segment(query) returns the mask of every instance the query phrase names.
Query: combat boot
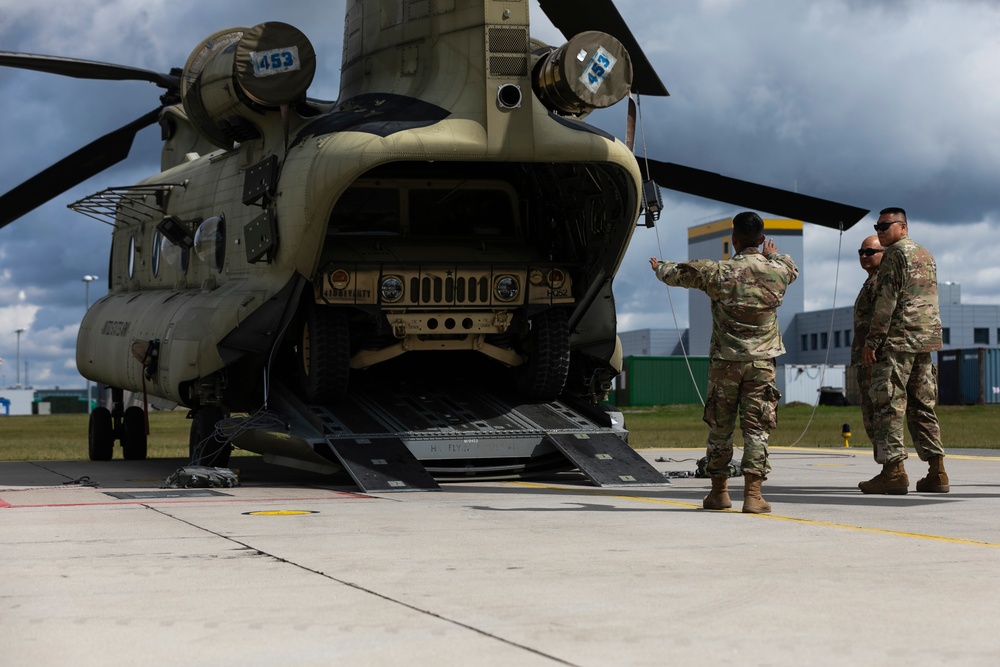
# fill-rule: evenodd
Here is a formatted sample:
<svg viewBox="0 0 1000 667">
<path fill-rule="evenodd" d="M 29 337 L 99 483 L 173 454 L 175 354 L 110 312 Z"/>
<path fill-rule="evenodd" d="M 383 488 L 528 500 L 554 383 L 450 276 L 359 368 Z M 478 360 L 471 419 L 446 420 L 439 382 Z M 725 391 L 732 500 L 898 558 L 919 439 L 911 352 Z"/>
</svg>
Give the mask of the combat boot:
<svg viewBox="0 0 1000 667">
<path fill-rule="evenodd" d="M 743 513 L 771 513 L 771 506 L 761 495 L 761 487 L 764 477 L 750 473 L 744 475 L 745 480 L 744 493 Z"/>
<path fill-rule="evenodd" d="M 943 456 L 938 456 L 928 459 L 929 469 L 928 475 L 916 483 L 916 490 L 919 492 L 942 493 L 948 493 L 950 489 L 949 479 L 947 474 L 943 465 Z"/>
<path fill-rule="evenodd" d="M 722 510 L 732 508 L 732 503 L 728 491 L 728 478 L 721 476 L 711 476 L 712 486 L 712 490 L 703 500 L 703 508 L 709 510 Z"/>
<path fill-rule="evenodd" d="M 883 470 L 870 480 L 859 483 L 859 489 L 866 494 L 906 495 L 908 491 L 908 478 L 905 472 L 903 460 L 902 459 L 895 462 L 883 464 Z"/>
</svg>

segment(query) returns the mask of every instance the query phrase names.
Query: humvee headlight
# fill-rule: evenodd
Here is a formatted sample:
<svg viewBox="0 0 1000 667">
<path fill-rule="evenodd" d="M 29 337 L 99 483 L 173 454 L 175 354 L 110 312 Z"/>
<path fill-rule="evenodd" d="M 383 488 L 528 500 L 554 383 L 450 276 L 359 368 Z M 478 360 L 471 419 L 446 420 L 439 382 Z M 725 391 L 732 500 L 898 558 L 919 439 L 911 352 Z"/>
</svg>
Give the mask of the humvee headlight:
<svg viewBox="0 0 1000 667">
<path fill-rule="evenodd" d="M 520 288 L 517 278 L 510 275 L 504 275 L 497 278 L 494 284 L 494 290 L 497 297 L 502 301 L 511 301 L 517 298 Z"/>
<path fill-rule="evenodd" d="M 561 288 L 565 282 L 565 275 L 563 271 L 559 269 L 552 269 L 547 276 L 547 281 L 549 286 L 556 289 Z"/>
<path fill-rule="evenodd" d="M 387 276 L 383 278 L 380 287 L 380 293 L 383 301 L 391 303 L 399 300 L 403 294 L 403 285 L 401 280 L 395 276 Z"/>
<path fill-rule="evenodd" d="M 328 278 L 331 288 L 338 290 L 345 290 L 350 281 L 350 276 L 346 270 L 338 269 L 331 273 Z"/>
</svg>

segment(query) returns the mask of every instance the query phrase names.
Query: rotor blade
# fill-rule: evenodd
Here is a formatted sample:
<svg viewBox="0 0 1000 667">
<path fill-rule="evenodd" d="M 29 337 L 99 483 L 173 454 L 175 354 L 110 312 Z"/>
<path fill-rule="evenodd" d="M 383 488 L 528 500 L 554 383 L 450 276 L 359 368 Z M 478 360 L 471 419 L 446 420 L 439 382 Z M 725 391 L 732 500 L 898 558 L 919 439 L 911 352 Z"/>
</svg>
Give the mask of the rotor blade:
<svg viewBox="0 0 1000 667">
<path fill-rule="evenodd" d="M 632 91 L 643 95 L 668 96 L 669 94 L 612 1 L 608 0 L 539 0 L 539 6 L 557 29 L 568 39 L 579 33 L 592 30 L 608 33 L 620 41 L 628 52 L 633 68 L 633 78 Z"/>
<path fill-rule="evenodd" d="M 756 210 L 767 212 L 835 229 L 847 230 L 863 218 L 869 211 L 861 208 L 728 177 L 715 173 L 671 163 L 666 163 L 636 156 L 644 173 L 648 162 L 647 178 L 651 178 L 662 187 L 681 192 Z"/>
<path fill-rule="evenodd" d="M 168 90 L 179 89 L 180 77 L 173 74 L 166 74 L 127 66 L 55 56 L 0 51 L 0 66 L 4 66 L 37 71 L 84 79 L 115 80 L 135 80 L 148 81 Z"/>
<path fill-rule="evenodd" d="M 0 197 L 0 229 L 69 189 L 125 159 L 129 154 L 135 135 L 142 129 L 157 122 L 162 106 L 124 126 L 94 141 L 26 181 Z"/>
</svg>

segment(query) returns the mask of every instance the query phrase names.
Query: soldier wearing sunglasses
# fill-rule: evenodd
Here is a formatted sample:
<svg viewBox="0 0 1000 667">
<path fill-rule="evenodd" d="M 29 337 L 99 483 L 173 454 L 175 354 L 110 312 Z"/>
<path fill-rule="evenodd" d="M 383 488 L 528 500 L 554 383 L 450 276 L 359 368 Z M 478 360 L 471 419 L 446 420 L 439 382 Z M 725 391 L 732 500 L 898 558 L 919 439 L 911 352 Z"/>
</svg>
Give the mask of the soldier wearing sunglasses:
<svg viewBox="0 0 1000 667">
<path fill-rule="evenodd" d="M 947 493 L 950 489 L 948 477 L 943 465 L 944 451 L 941 442 L 939 424 L 934 410 L 937 397 L 936 375 L 930 353 L 942 347 L 941 324 L 937 288 L 936 264 L 930 252 L 909 238 L 905 210 L 893 206 L 882 210 L 875 226 L 880 244 L 885 248 L 877 275 L 874 306 L 867 336 L 862 349 L 862 361 L 871 371 L 869 396 L 872 402 L 872 438 L 876 462 L 883 464 L 883 470 L 872 479 L 858 484 L 861 491 L 868 494 L 907 494 L 909 483 L 903 464 L 908 455 L 903 440 L 904 416 L 919 458 L 929 463 L 929 474 L 915 484 L 918 492 Z"/>
<path fill-rule="evenodd" d="M 854 332 L 851 348 L 851 365 L 857 368 L 857 382 L 861 400 L 861 409 L 864 427 L 871 443 L 875 441 L 872 428 L 872 403 L 869 396 L 870 384 L 870 367 L 863 364 L 862 356 L 863 346 L 868 335 L 876 298 L 876 278 L 884 250 L 877 236 L 873 235 L 864 239 L 858 252 L 860 265 L 867 273 L 867 277 L 857 297 L 854 307 Z"/>
</svg>

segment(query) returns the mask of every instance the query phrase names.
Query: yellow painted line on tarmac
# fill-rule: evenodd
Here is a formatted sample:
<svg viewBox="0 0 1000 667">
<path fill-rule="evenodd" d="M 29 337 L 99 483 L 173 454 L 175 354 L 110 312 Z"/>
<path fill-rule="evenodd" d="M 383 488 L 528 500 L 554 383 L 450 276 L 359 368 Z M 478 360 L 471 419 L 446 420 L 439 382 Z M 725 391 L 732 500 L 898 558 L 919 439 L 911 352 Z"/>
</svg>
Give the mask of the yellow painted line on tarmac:
<svg viewBox="0 0 1000 667">
<path fill-rule="evenodd" d="M 1000 548 L 1000 543 L 996 543 L 935 535 L 875 528 L 793 517 L 769 514 L 746 515 L 748 516 L 825 527 L 901 537 L 956 544 L 996 548 Z"/>
<path fill-rule="evenodd" d="M 965 460 L 985 460 L 1000 461 L 1000 457 L 996 456 L 973 455 L 948 454 L 946 450 L 945 458 L 948 459 L 949 458 Z"/>
<path fill-rule="evenodd" d="M 747 517 L 784 521 L 806 525 L 841 529 L 869 533 L 971 546 L 1000 548 L 1000 543 L 996 543 L 958 538 L 858 526 L 825 521 L 777 515 L 773 514 L 746 514 Z M 702 510 L 701 504 L 661 499 L 617 494 L 595 489 L 585 490 L 526 482 L 507 482 L 512 485 L 540 489 L 564 491 L 576 494 L 595 495 L 612 498 L 656 504 L 688 508 Z M 743 515 L 742 512 L 734 510 L 721 510 L 724 512 Z"/>
<path fill-rule="evenodd" d="M 842 454 L 853 454 L 857 453 L 866 454 L 871 454 L 871 446 L 858 446 L 844 447 L 840 446 L 820 447 L 798 447 L 778 445 L 768 445 L 769 451 L 779 450 L 782 451 L 797 451 L 819 453 Z M 945 458 L 961 459 L 966 460 L 990 460 L 1000 462 L 1000 453 L 992 455 L 979 455 L 951 454 L 945 447 Z M 912 446 L 907 445 L 909 451 L 911 459 L 919 460 L 913 450 Z M 986 451 L 997 451 L 995 450 L 983 450 Z"/>
<path fill-rule="evenodd" d="M 687 502 L 637 496 L 633 496 L 621 495 L 607 492 L 597 489 L 584 489 L 570 488 L 529 482 L 511 481 L 507 484 L 529 488 L 563 491 L 587 495 L 596 495 L 604 497 L 619 498 L 628 500 L 680 507 L 701 509 L 701 505 Z"/>
<path fill-rule="evenodd" d="M 806 447 L 768 444 L 769 451 L 793 451 L 817 453 L 827 453 L 833 455 L 858 454 L 871 454 L 871 446 L 853 446 L 845 448 L 841 445 L 832 445 L 828 447 Z M 945 452 L 946 458 L 966 460 L 982 460 L 1000 462 L 1000 453 L 992 455 L 980 455 L 950 454 L 946 447 Z M 705 446 L 700 447 L 674 447 L 668 448 L 660 447 L 638 448 L 636 452 L 675 452 L 696 451 L 705 452 Z M 920 461 L 913 451 L 912 447 L 908 446 L 910 458 Z M 741 449 L 738 444 L 735 449 Z M 995 450 L 983 450 L 987 451 L 997 451 Z"/>
</svg>

